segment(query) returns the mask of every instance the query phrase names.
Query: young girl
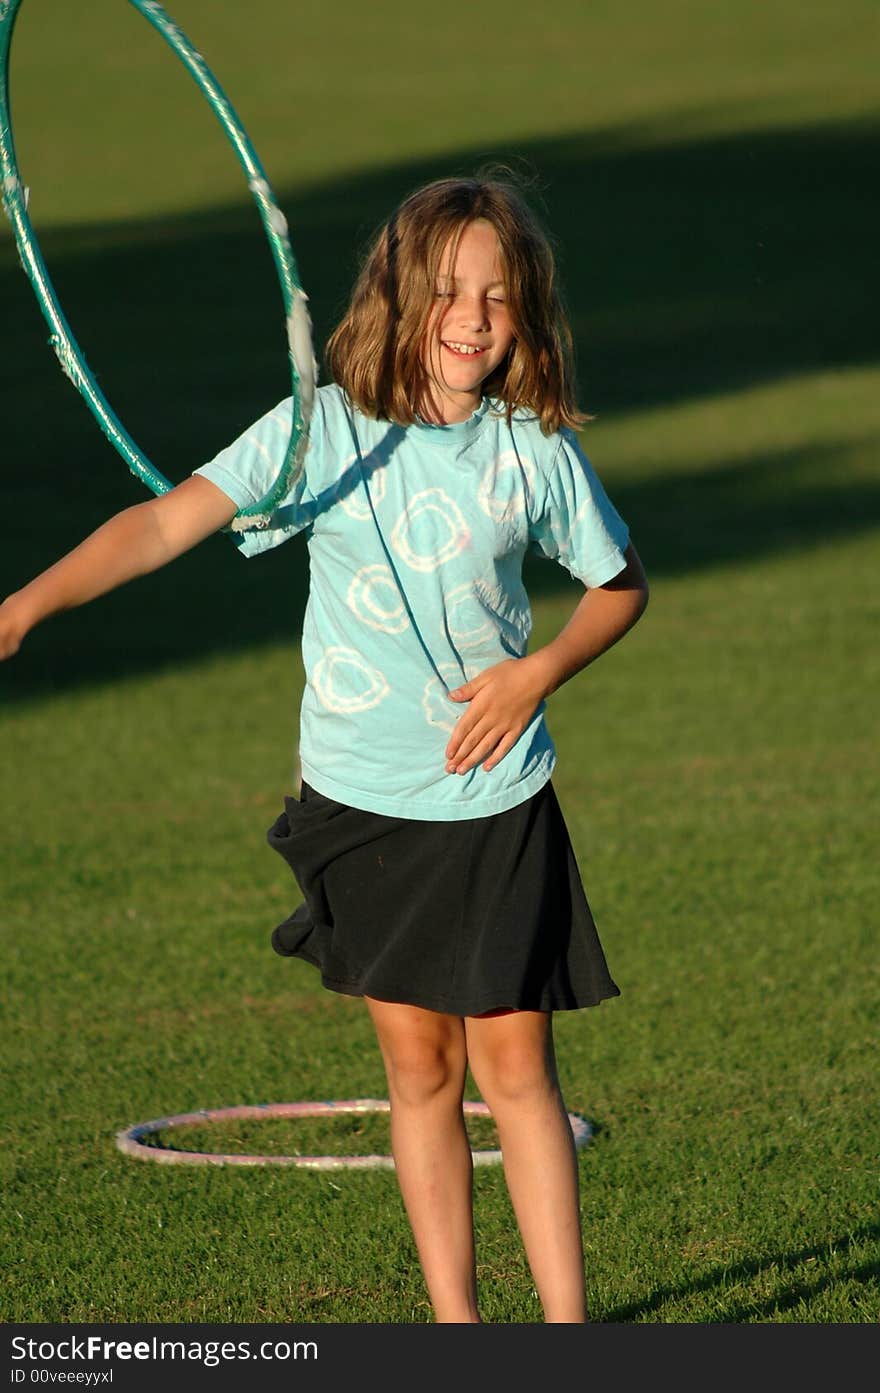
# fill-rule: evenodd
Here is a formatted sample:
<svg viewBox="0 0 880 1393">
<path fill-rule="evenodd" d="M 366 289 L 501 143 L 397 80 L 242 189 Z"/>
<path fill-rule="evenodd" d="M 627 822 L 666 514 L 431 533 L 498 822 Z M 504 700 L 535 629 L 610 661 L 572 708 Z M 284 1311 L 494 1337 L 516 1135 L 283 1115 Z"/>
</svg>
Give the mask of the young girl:
<svg viewBox="0 0 880 1393">
<path fill-rule="evenodd" d="M 477 1322 L 471 1154 L 461 1106 L 468 1067 L 497 1124 L 507 1185 L 546 1322 L 587 1320 L 576 1152 L 553 1056 L 552 1012 L 587 1007 L 619 994 L 607 967 L 551 780 L 557 754 L 545 723 L 545 699 L 623 636 L 645 609 L 648 585 L 627 530 L 577 443 L 567 326 L 558 296 L 549 243 L 516 187 L 502 179 L 441 179 L 407 197 L 376 240 L 326 354 L 333 382 L 318 389 L 304 470 L 265 526 L 229 535 L 247 557 L 306 533 L 312 577 L 302 639 L 306 683 L 300 718 L 301 786 L 267 834 L 294 872 L 305 900 L 271 937 L 276 951 L 314 963 L 330 990 L 363 997 L 374 1023 L 388 1081 L 395 1168 L 437 1322 Z M 169 493 L 124 510 L 0 606 L 0 656 L 9 657 L 38 622 L 163 565 L 231 521 L 238 509 L 264 496 L 278 472 L 290 434 L 289 399 Z M 520 571 L 529 547 L 559 562 L 586 587 L 569 621 L 553 641 L 526 655 L 532 616 Z"/>
</svg>

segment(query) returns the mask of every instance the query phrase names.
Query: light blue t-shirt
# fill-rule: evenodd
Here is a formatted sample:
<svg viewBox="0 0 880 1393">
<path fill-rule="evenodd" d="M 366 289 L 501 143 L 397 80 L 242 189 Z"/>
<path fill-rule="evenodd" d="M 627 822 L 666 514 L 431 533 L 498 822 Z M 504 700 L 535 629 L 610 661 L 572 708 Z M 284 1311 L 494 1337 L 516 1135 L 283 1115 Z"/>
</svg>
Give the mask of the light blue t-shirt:
<svg viewBox="0 0 880 1393">
<path fill-rule="evenodd" d="M 488 399 L 462 424 L 401 426 L 363 416 L 334 383 L 317 391 L 303 473 L 263 527 L 229 534 L 246 557 L 257 555 L 304 531 L 310 548 L 310 586 L 301 642 L 306 681 L 301 708 L 299 753 L 303 777 L 315 790 L 337 801 L 382 814 L 432 820 L 472 819 L 509 809 L 535 794 L 551 776 L 557 758 L 542 702 L 514 747 L 488 772 L 479 764 L 465 775 L 445 773 L 445 745 L 469 703 L 454 701 L 446 694 L 496 662 L 525 656 L 532 622 L 529 599 L 522 581 L 522 558 L 530 547 L 557 561 L 588 588 L 603 585 L 624 569 L 629 532 L 569 429 L 547 438 L 530 412 L 515 414 L 511 427 Z M 288 397 L 196 473 L 208 478 L 242 508 L 264 497 L 278 476 L 290 436 L 291 402 Z"/>
</svg>

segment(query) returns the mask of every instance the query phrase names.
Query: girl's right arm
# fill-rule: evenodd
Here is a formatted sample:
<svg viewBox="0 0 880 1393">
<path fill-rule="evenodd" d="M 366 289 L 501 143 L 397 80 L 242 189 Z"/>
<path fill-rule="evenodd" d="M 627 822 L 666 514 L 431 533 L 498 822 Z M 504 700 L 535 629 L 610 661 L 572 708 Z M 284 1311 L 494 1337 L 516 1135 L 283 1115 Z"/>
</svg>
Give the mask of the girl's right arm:
<svg viewBox="0 0 880 1393">
<path fill-rule="evenodd" d="M 86 603 L 136 577 L 158 569 L 230 522 L 237 511 L 236 504 L 220 489 L 204 477 L 193 475 L 163 495 L 119 512 L 70 552 L 0 604 L 0 660 L 15 655 L 28 632 L 48 616 Z"/>
</svg>

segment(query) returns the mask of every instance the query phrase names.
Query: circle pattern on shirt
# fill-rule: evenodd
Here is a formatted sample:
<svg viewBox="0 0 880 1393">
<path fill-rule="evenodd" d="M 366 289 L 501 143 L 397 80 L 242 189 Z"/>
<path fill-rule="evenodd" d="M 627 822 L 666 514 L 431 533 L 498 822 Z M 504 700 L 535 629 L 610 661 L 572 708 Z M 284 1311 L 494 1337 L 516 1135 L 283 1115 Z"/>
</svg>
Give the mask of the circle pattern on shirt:
<svg viewBox="0 0 880 1393">
<path fill-rule="evenodd" d="M 410 622 L 399 588 L 389 567 L 381 562 L 361 567 L 352 580 L 346 594 L 346 602 L 358 619 L 374 629 L 389 633 L 398 633 L 407 628 Z"/>
<path fill-rule="evenodd" d="M 414 495 L 398 518 L 392 532 L 392 546 L 405 563 L 413 569 L 422 572 L 433 571 L 459 554 L 470 542 L 471 534 L 462 511 L 452 498 L 441 488 L 433 487 L 421 491 Z"/>
<path fill-rule="evenodd" d="M 386 469 L 376 469 L 369 476 L 369 497 L 366 492 L 366 485 L 360 481 L 355 488 L 347 488 L 349 472 L 359 458 L 357 454 L 353 454 L 343 461 L 342 470 L 342 480 L 345 481 L 347 491 L 339 493 L 338 501 L 349 516 L 358 521 L 366 521 L 372 519 L 373 513 L 370 503 L 370 497 L 376 505 L 384 498 L 386 490 Z M 369 456 L 363 463 L 368 464 Z"/>
<path fill-rule="evenodd" d="M 436 675 L 432 676 L 424 686 L 422 700 L 422 710 L 428 724 L 451 732 L 466 707 L 466 702 L 453 702 L 448 696 L 448 691 L 460 686 L 468 678 L 463 676 L 460 668 L 450 664 L 440 664 L 438 669 L 443 681 Z"/>
<path fill-rule="evenodd" d="M 496 629 L 482 604 L 474 584 L 466 581 L 449 592 L 445 602 L 449 635 L 459 650 L 480 648 L 492 639 Z"/>
<path fill-rule="evenodd" d="M 312 684 L 323 706 L 336 713 L 350 713 L 363 711 L 378 705 L 390 692 L 390 686 L 384 674 L 378 669 L 366 663 L 356 650 L 340 645 L 328 647 L 316 664 L 312 676 Z"/>
<path fill-rule="evenodd" d="M 530 499 L 534 496 L 535 467 L 532 461 L 515 450 L 507 450 L 497 455 L 487 465 L 478 489 L 478 501 L 484 512 L 497 523 L 512 523 L 527 513 L 527 492 Z M 503 477 L 508 474 L 513 477 L 507 479 Z"/>
</svg>

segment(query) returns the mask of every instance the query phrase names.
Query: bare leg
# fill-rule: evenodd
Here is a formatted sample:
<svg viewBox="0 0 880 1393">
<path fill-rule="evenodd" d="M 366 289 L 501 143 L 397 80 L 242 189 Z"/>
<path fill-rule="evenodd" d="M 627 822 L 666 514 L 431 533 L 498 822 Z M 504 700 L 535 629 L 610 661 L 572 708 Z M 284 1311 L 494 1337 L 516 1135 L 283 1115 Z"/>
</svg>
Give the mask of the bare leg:
<svg viewBox="0 0 880 1393">
<path fill-rule="evenodd" d="M 391 1107 L 391 1141 L 398 1180 L 437 1323 L 478 1323 L 473 1223 L 473 1165 L 462 1109 L 467 1060 L 463 1018 L 403 1004 L 366 999 L 372 1017 L 386 1069 Z"/>
<path fill-rule="evenodd" d="M 580 1219 L 577 1157 L 571 1127 L 558 1082 L 552 1036 L 552 1018 L 550 1012 L 509 1011 L 464 1019 L 472 1075 L 497 1124 L 507 1185 L 546 1322 L 584 1323 L 587 1319 L 583 1250 Z"/>
</svg>

